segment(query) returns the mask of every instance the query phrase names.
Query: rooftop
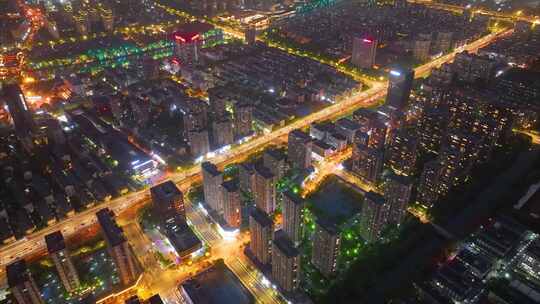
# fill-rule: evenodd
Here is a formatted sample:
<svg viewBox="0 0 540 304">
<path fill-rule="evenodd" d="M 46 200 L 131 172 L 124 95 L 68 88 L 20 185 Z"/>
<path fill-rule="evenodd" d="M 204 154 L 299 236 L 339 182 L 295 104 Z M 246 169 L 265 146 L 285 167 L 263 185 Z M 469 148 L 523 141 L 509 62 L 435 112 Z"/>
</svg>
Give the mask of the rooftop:
<svg viewBox="0 0 540 304">
<path fill-rule="evenodd" d="M 286 196 L 289 200 L 298 205 L 302 204 L 304 203 L 304 199 L 303 199 L 297 194 L 290 190 L 286 190 L 288 191 L 284 192 L 284 196 Z"/>
<path fill-rule="evenodd" d="M 270 179 L 274 178 L 274 174 L 270 171 L 270 169 L 265 166 L 261 165 L 257 165 L 255 168 L 256 173 L 266 179 Z"/>
<path fill-rule="evenodd" d="M 273 242 L 280 251 L 288 257 L 295 257 L 299 255 L 301 253 L 295 247 L 291 240 L 288 238 L 282 230 L 277 230 L 275 234 Z"/>
<path fill-rule="evenodd" d="M 229 180 L 223 183 L 222 182 L 222 187 L 228 192 L 235 192 L 239 190 L 237 181 L 233 179 L 234 180 Z"/>
<path fill-rule="evenodd" d="M 375 192 L 371 191 L 370 191 L 366 193 L 365 196 L 366 201 L 370 201 L 377 204 L 384 204 L 385 201 L 383 196 Z"/>
<path fill-rule="evenodd" d="M 337 121 L 336 124 L 339 127 L 350 130 L 356 130 L 360 128 L 360 125 L 356 122 L 350 119 L 346 118 L 342 118 Z"/>
<path fill-rule="evenodd" d="M 155 186 L 150 189 L 152 197 L 157 199 L 161 201 L 168 201 L 176 197 L 181 196 L 182 196 L 182 193 L 178 188 L 171 180 L 165 182 Z"/>
<path fill-rule="evenodd" d="M 324 141 L 320 140 L 316 140 L 313 144 L 315 146 L 320 148 L 324 150 L 327 150 L 332 149 L 332 146 Z"/>
<path fill-rule="evenodd" d="M 342 141 L 348 140 L 346 139 L 348 138 L 343 135 L 337 132 L 334 132 L 330 135 L 334 138 L 338 140 L 344 140 Z"/>
<path fill-rule="evenodd" d="M 332 122 L 325 121 L 323 122 L 316 122 L 311 125 L 310 128 L 313 128 L 322 131 L 327 131 L 329 132 L 333 130 L 335 126 Z"/>
<path fill-rule="evenodd" d="M 277 160 L 282 160 L 286 159 L 286 155 L 284 153 L 282 149 L 267 149 L 265 152 L 265 154 L 267 154 L 271 156 L 273 158 Z"/>
<path fill-rule="evenodd" d="M 61 231 L 56 231 L 45 236 L 45 240 L 47 247 L 48 252 L 50 253 L 54 253 L 65 249 L 66 247 L 63 235 L 62 235 Z"/>
<path fill-rule="evenodd" d="M 322 218 L 318 218 L 316 221 L 317 225 L 328 233 L 333 235 L 337 235 L 339 232 L 339 230 L 336 224 L 333 222 L 329 220 Z"/>
<path fill-rule="evenodd" d="M 208 161 L 201 163 L 202 170 L 208 172 L 214 176 L 220 175 L 221 173 L 218 169 L 216 165 L 210 162 L 206 162 Z"/>
<path fill-rule="evenodd" d="M 189 296 L 193 304 L 248 304 L 255 303 L 255 299 L 229 268 L 225 265 L 223 261 L 219 260 L 215 265 L 205 271 L 186 281 L 181 286 Z"/>
<path fill-rule="evenodd" d="M 388 177 L 388 179 L 403 185 L 409 185 L 412 183 L 412 179 L 408 176 L 396 174 L 390 174 Z"/>
<path fill-rule="evenodd" d="M 266 213 L 258 208 L 254 208 L 251 212 L 251 217 L 253 217 L 255 221 L 257 221 L 261 226 L 266 227 L 274 225 L 272 221 Z"/>
<path fill-rule="evenodd" d="M 25 261 L 23 260 L 18 260 L 6 266 L 6 271 L 8 282 L 8 286 L 13 287 L 20 285 L 27 281 L 29 275 L 27 266 Z"/>
<path fill-rule="evenodd" d="M 202 243 L 192 230 L 183 219 L 178 216 L 174 217 L 174 223 L 167 224 L 166 233 L 167 237 L 178 254 L 178 255 L 182 257 L 188 255 L 202 247 Z"/>
<path fill-rule="evenodd" d="M 111 246 L 116 246 L 126 241 L 123 231 L 117 224 L 114 219 L 114 214 L 109 208 L 100 209 L 96 214 L 99 223 L 101 227 L 106 239 Z"/>
<path fill-rule="evenodd" d="M 289 133 L 289 136 L 294 136 L 294 137 L 306 140 L 311 140 L 311 138 L 309 134 L 300 130 L 294 130 Z"/>
<path fill-rule="evenodd" d="M 247 171 L 253 173 L 254 171 L 254 164 L 250 162 L 244 162 L 240 164 L 241 167 Z"/>
<path fill-rule="evenodd" d="M 150 304 L 163 304 L 163 302 L 160 296 L 158 295 L 160 294 L 157 294 L 153 296 L 148 299 L 147 302 Z"/>
</svg>

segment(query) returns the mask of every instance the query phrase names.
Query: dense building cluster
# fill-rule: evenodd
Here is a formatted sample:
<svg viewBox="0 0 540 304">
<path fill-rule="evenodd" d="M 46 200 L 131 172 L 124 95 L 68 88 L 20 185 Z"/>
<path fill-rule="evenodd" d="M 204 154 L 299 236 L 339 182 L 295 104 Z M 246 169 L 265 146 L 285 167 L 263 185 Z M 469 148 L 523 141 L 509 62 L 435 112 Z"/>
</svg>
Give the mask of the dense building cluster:
<svg viewBox="0 0 540 304">
<path fill-rule="evenodd" d="M 149 175 L 156 169 L 154 161 L 140 150 L 129 143 L 126 137 L 104 123 L 98 126 L 99 120 L 89 113 L 75 112 L 69 114 L 73 122 L 67 125 L 47 114 L 34 116 L 27 108 L 27 102 L 21 91 L 12 86 L 12 91 L 6 90 L 4 97 L 14 115 L 15 133 L 7 132 L 2 135 L 2 164 L 3 186 L 1 192 L 2 228 L 2 242 L 6 243 L 23 237 L 27 234 L 72 216 L 76 213 L 140 187 L 129 177 Z"/>
<path fill-rule="evenodd" d="M 338 59 L 346 58 L 352 54 L 350 63 L 361 68 L 371 68 L 375 65 L 380 66 L 387 66 L 409 56 L 423 63 L 437 54 L 446 52 L 478 37 L 486 30 L 487 19 L 480 17 L 466 23 L 462 16 L 443 11 L 429 10 L 423 6 L 411 5 L 400 6 L 397 0 L 395 6 L 374 6 L 367 2 L 341 3 L 330 8 L 316 11 L 310 14 L 301 14 L 279 23 L 271 33 L 308 49 Z"/>
<path fill-rule="evenodd" d="M 293 303 L 525 303 L 540 302 L 539 215 L 540 37 L 537 17 L 524 13 L 506 14 L 511 5 L 496 3 L 497 11 L 444 3 L 407 1 L 271 0 L 140 0 L 118 1 L 86 0 L 0 0 L 0 268 L 0 304 L 89 303 L 159 304 L 164 303 L 212 304 Z"/>
<path fill-rule="evenodd" d="M 120 286 L 129 286 L 139 279 L 142 269 L 133 252 L 125 236 L 123 229 L 119 227 L 114 218 L 114 213 L 110 210 L 106 208 L 96 212 L 97 221 L 103 234 L 106 244 L 108 254 L 112 259 L 116 271 L 115 272 L 116 279 Z M 44 236 L 48 257 L 50 258 L 61 283 L 67 292 L 73 295 L 83 303 L 95 303 L 95 300 L 89 290 L 81 284 L 79 269 L 75 266 L 72 256 L 66 244 L 65 240 L 61 231 L 56 231 Z M 8 280 L 8 286 L 17 304 L 36 304 L 45 303 L 44 295 L 38 287 L 24 259 L 19 259 L 7 265 L 6 269 L 6 273 Z"/>
<path fill-rule="evenodd" d="M 503 217 L 492 218 L 488 223 L 462 242 L 461 248 L 450 260 L 446 261 L 437 269 L 433 275 L 419 285 L 420 293 L 424 299 L 438 303 L 444 303 L 448 301 L 468 303 L 477 303 L 483 299 L 490 300 L 496 299 L 512 303 L 532 303 L 538 299 L 538 272 L 540 243 L 538 239 L 538 235 L 511 219 Z M 496 284 L 487 284 L 486 280 L 492 282 L 497 280 L 510 281 L 509 286 L 504 283 Z"/>
<path fill-rule="evenodd" d="M 501 58 L 520 67 L 532 67 L 538 64 L 536 55 L 537 51 L 540 47 L 540 30 L 536 27 L 532 29 L 529 23 L 518 22 L 515 26 L 514 33 L 511 35 L 504 37 L 492 44 L 481 50 L 480 54 L 486 54 L 497 58 Z"/>
</svg>

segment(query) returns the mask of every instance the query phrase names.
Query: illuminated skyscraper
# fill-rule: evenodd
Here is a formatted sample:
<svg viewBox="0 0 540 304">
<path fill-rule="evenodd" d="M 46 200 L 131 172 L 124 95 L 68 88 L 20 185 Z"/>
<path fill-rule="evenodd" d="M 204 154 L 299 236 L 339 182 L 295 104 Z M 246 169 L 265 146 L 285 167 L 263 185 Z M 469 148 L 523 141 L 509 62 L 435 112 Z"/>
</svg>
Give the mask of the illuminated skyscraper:
<svg viewBox="0 0 540 304">
<path fill-rule="evenodd" d="M 273 223 L 266 213 L 258 208 L 256 208 L 251 211 L 249 222 L 250 232 L 250 239 L 249 249 L 251 253 L 261 264 L 266 265 L 270 264 L 271 260 L 272 239 L 273 233 Z"/>
<path fill-rule="evenodd" d="M 373 242 L 378 241 L 385 226 L 389 223 L 391 206 L 384 198 L 382 195 L 374 192 L 367 192 L 364 199 L 360 221 L 361 236 L 368 242 Z"/>
<path fill-rule="evenodd" d="M 241 102 L 235 104 L 234 109 L 234 135 L 236 140 L 240 139 L 253 134 L 252 123 L 253 109 L 252 105 L 245 103 L 239 103 Z"/>
<path fill-rule="evenodd" d="M 377 46 L 377 40 L 371 37 L 354 37 L 353 40 L 351 63 L 356 66 L 361 68 L 365 68 L 370 69 L 375 63 L 376 54 Z"/>
<path fill-rule="evenodd" d="M 390 71 L 389 76 L 389 83 L 386 100 L 386 105 L 390 107 L 394 110 L 400 112 L 406 107 L 408 102 L 412 87 L 414 79 L 414 70 L 408 69 L 395 69 Z"/>
<path fill-rule="evenodd" d="M 182 29 L 172 35 L 175 43 L 175 55 L 179 58 L 181 65 L 186 65 L 193 64 L 199 61 L 199 54 L 201 47 L 202 49 L 203 41 L 200 32 L 191 31 L 191 29 L 187 30 Z"/>
<path fill-rule="evenodd" d="M 359 132 L 357 132 L 355 140 L 357 143 L 361 143 L 373 149 L 382 149 L 385 147 L 388 130 L 388 117 L 369 109 L 359 109 L 353 113 L 353 119 L 359 126 Z"/>
<path fill-rule="evenodd" d="M 368 132 L 368 142 L 367 147 L 374 149 L 384 149 L 386 144 L 386 140 L 388 132 L 388 127 L 385 121 L 382 120 L 382 117 L 379 116 L 371 122 L 370 129 Z"/>
<path fill-rule="evenodd" d="M 191 156 L 195 159 L 205 155 L 210 152 L 209 134 L 207 129 L 196 129 L 188 132 L 188 139 L 190 148 Z"/>
<path fill-rule="evenodd" d="M 405 129 L 401 129 L 393 134 L 391 142 L 386 152 L 386 164 L 398 174 L 410 176 L 414 173 L 417 156 L 417 145 L 418 141 L 415 134 L 412 134 L 412 131 Z"/>
<path fill-rule="evenodd" d="M 265 150 L 263 157 L 263 162 L 264 166 L 268 168 L 276 178 L 276 180 L 280 180 L 285 174 L 287 170 L 286 156 L 283 150 L 275 148 L 270 148 Z"/>
<path fill-rule="evenodd" d="M 480 55 L 467 52 L 462 52 L 457 54 L 452 65 L 452 69 L 457 75 L 458 80 L 470 83 L 481 82 L 488 82 L 494 77 L 497 69 L 498 61 L 487 55 Z"/>
<path fill-rule="evenodd" d="M 114 28 L 114 16 L 111 9 L 103 6 L 100 6 L 99 8 L 101 20 L 102 20 L 103 26 L 106 31 L 111 32 Z"/>
<path fill-rule="evenodd" d="M 438 32 L 436 36 L 434 49 L 438 52 L 446 53 L 446 52 L 450 50 L 452 46 L 453 32 Z"/>
<path fill-rule="evenodd" d="M 157 212 L 162 219 L 166 219 L 174 217 L 176 215 L 180 215 L 185 219 L 185 212 L 184 201 L 182 192 L 178 188 L 172 181 L 168 181 L 155 186 L 150 189 L 153 207 Z"/>
<path fill-rule="evenodd" d="M 195 99 L 191 99 L 187 101 L 188 105 L 183 111 L 185 112 L 183 118 L 184 132 L 188 132 L 192 130 L 197 130 L 206 129 L 208 126 L 208 106 L 205 102 Z"/>
<path fill-rule="evenodd" d="M 230 180 L 222 183 L 223 198 L 224 212 L 223 216 L 227 225 L 233 228 L 239 228 L 241 221 L 241 206 L 240 191 L 236 180 Z"/>
<path fill-rule="evenodd" d="M 429 107 L 423 111 L 422 115 L 418 121 L 417 128 L 419 144 L 419 148 L 427 152 L 438 153 L 442 139 L 445 134 L 447 126 L 448 126 L 449 118 L 448 110 L 443 108 L 435 108 Z"/>
<path fill-rule="evenodd" d="M 9 112 L 12 118 L 15 129 L 18 136 L 24 137 L 29 135 L 35 128 L 35 124 L 33 119 L 32 114 L 28 107 L 28 104 L 24 95 L 19 86 L 15 84 L 7 84 L 2 87 L 3 97 L 6 103 Z"/>
<path fill-rule="evenodd" d="M 67 292 L 71 292 L 75 290 L 80 286 L 80 282 L 79 277 L 77 271 L 74 266 L 68 251 L 66 247 L 64 239 L 61 231 L 57 231 L 52 233 L 45 236 L 45 240 L 50 259 L 52 259 L 61 280 Z"/>
<path fill-rule="evenodd" d="M 337 258 L 338 258 L 341 245 L 341 239 L 340 234 L 337 228 L 334 224 L 321 219 L 319 219 L 316 224 L 313 240 L 312 258 L 311 261 L 315 268 L 317 268 L 324 276 L 329 277 L 335 274 L 337 266 Z"/>
<path fill-rule="evenodd" d="M 383 154 L 382 150 L 369 148 L 365 146 L 360 144 L 356 144 L 353 148 L 352 163 L 352 171 L 362 178 L 369 182 L 376 183 L 379 179 L 382 172 L 383 166 Z"/>
<path fill-rule="evenodd" d="M 431 41 L 420 37 L 413 41 L 413 57 L 417 60 L 423 62 L 427 61 L 430 57 L 430 53 Z"/>
<path fill-rule="evenodd" d="M 245 192 L 248 193 L 253 192 L 255 187 L 255 172 L 253 163 L 249 162 L 244 162 L 239 165 L 239 179 L 240 189 Z"/>
<path fill-rule="evenodd" d="M 211 114 L 213 118 L 217 118 L 222 117 L 227 115 L 228 113 L 226 109 L 228 98 L 224 93 L 220 87 L 216 87 L 208 89 L 209 101 L 210 114 Z"/>
<path fill-rule="evenodd" d="M 138 277 L 139 273 L 137 262 L 132 250 L 124 234 L 123 230 L 119 227 L 114 219 L 114 213 L 105 207 L 96 213 L 97 218 L 102 230 L 107 245 L 108 251 L 112 258 L 116 266 L 122 284 L 127 285 L 136 281 Z"/>
<path fill-rule="evenodd" d="M 206 204 L 208 204 L 212 209 L 220 214 L 223 213 L 223 202 L 222 191 L 221 186 L 223 182 L 223 173 L 213 164 L 209 162 L 204 162 L 201 164 L 203 179 L 203 188 Z"/>
<path fill-rule="evenodd" d="M 267 167 L 260 165 L 255 165 L 255 190 L 253 194 L 255 199 L 255 203 L 257 207 L 269 214 L 273 213 L 276 207 L 276 192 L 275 177 L 272 173 Z"/>
<path fill-rule="evenodd" d="M 216 119 L 213 123 L 213 131 L 212 133 L 213 137 L 213 141 L 215 148 L 220 148 L 229 145 L 231 145 L 234 141 L 233 124 L 232 120 L 224 116 L 219 119 Z"/>
<path fill-rule="evenodd" d="M 441 178 L 442 185 L 446 185 L 446 189 L 442 189 L 443 193 L 447 193 L 450 187 L 459 185 L 466 181 L 472 168 L 476 161 L 478 161 L 480 149 L 483 145 L 484 139 L 477 135 L 468 132 L 451 130 L 443 141 L 439 154 L 439 160 L 443 166 L 443 170 Z"/>
<path fill-rule="evenodd" d="M 43 304 L 45 303 L 35 282 L 30 273 L 24 260 L 18 260 L 6 266 L 6 275 L 9 288 L 15 299 L 17 304 Z"/>
<path fill-rule="evenodd" d="M 88 35 L 89 31 L 91 30 L 90 26 L 90 22 L 87 11 L 83 11 L 79 14 L 73 16 L 74 21 L 76 30 L 81 35 Z"/>
<path fill-rule="evenodd" d="M 255 27 L 248 27 L 245 31 L 245 39 L 248 44 L 253 45 L 256 41 L 256 37 L 257 33 Z"/>
<path fill-rule="evenodd" d="M 288 191 L 283 194 L 283 204 L 282 208 L 283 218 L 283 228 L 284 232 L 288 237 L 294 244 L 299 244 L 301 240 L 302 234 L 303 223 L 302 222 L 302 213 L 304 206 L 304 200 L 299 196 L 291 191 Z"/>
<path fill-rule="evenodd" d="M 283 231 L 280 230 L 275 233 L 272 250 L 272 278 L 283 291 L 289 293 L 294 291 L 299 287 L 300 279 L 300 252 L 295 247 L 289 238 L 285 235 Z"/>
<path fill-rule="evenodd" d="M 421 175 L 420 176 L 418 185 L 417 190 L 417 202 L 422 205 L 426 208 L 430 208 L 438 199 L 440 197 L 439 182 L 441 177 L 442 171 L 442 166 L 438 160 L 433 160 L 425 164 Z"/>
<path fill-rule="evenodd" d="M 403 220 L 406 214 L 408 205 L 410 201 L 411 197 L 411 193 L 413 184 L 410 178 L 402 175 L 391 174 L 386 180 L 384 186 L 384 197 L 386 201 L 390 206 L 390 214 L 388 220 L 388 222 L 396 224 L 400 224 Z"/>
<path fill-rule="evenodd" d="M 304 170 L 310 167 L 312 158 L 312 140 L 310 136 L 306 133 L 299 130 L 295 130 L 290 132 L 288 136 L 288 160 L 292 167 Z"/>
</svg>

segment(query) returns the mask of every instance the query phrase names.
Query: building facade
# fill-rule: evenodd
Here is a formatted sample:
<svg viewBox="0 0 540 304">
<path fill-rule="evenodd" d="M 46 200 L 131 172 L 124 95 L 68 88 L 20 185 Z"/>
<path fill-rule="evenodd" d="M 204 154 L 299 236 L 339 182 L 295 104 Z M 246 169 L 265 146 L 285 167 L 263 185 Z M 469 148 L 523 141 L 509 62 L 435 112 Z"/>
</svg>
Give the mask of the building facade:
<svg viewBox="0 0 540 304">
<path fill-rule="evenodd" d="M 57 231 L 45 236 L 45 241 L 49 256 L 52 260 L 58 273 L 63 285 L 68 292 L 75 291 L 80 285 L 80 281 L 79 276 L 66 247 L 64 239 L 61 231 Z"/>
<path fill-rule="evenodd" d="M 323 220 L 317 220 L 313 240 L 312 258 L 311 262 L 324 276 L 329 277 L 333 276 L 335 274 L 337 267 L 337 260 L 339 255 L 341 244 L 341 236 L 336 226 Z"/>
<path fill-rule="evenodd" d="M 302 218 L 302 214 L 304 206 L 304 200 L 299 196 L 291 191 L 288 191 L 283 194 L 283 204 L 282 208 L 283 220 L 283 231 L 287 236 L 295 245 L 299 244 L 302 238 L 303 226 Z"/>
<path fill-rule="evenodd" d="M 360 68 L 368 69 L 372 68 L 375 63 L 376 54 L 377 48 L 377 40 L 371 37 L 354 37 L 353 42 L 351 62 L 354 65 Z"/>
<path fill-rule="evenodd" d="M 269 214 L 273 213 L 276 207 L 276 188 L 275 184 L 276 178 L 272 173 L 269 168 L 258 164 L 255 168 L 255 190 L 253 194 L 254 196 L 256 206 L 265 212 Z"/>
<path fill-rule="evenodd" d="M 206 204 L 215 211 L 222 215 L 223 212 L 223 202 L 222 191 L 221 186 L 223 182 L 223 173 L 213 164 L 209 162 L 204 162 L 201 164 L 203 179 L 203 190 Z"/>
<path fill-rule="evenodd" d="M 407 106 L 413 83 L 414 79 L 414 71 L 406 69 L 396 69 L 390 71 L 389 76 L 389 84 L 387 93 L 386 104 L 388 106 L 399 112 L 400 112 Z"/>
<path fill-rule="evenodd" d="M 136 281 L 139 275 L 139 268 L 132 250 L 124 234 L 123 230 L 119 227 L 114 219 L 114 214 L 110 209 L 105 208 L 96 213 L 97 218 L 102 230 L 107 245 L 107 249 L 113 260 L 116 266 L 120 280 L 123 285 L 128 285 Z"/>
<path fill-rule="evenodd" d="M 386 164 L 395 172 L 401 175 L 409 176 L 414 174 L 416 165 L 418 140 L 415 134 L 408 130 L 405 129 L 401 129 L 394 133 L 386 153 Z"/>
<path fill-rule="evenodd" d="M 299 130 L 295 130 L 290 132 L 288 136 L 288 160 L 292 167 L 297 169 L 304 170 L 310 167 L 312 158 L 312 140 L 310 136 L 306 133 Z"/>
<path fill-rule="evenodd" d="M 382 172 L 383 166 L 383 154 L 382 150 L 370 148 L 360 144 L 356 144 L 353 148 L 352 163 L 352 169 L 355 174 L 367 181 L 372 183 L 376 183 L 379 179 Z"/>
<path fill-rule="evenodd" d="M 45 303 L 37 286 L 24 260 L 18 260 L 6 266 L 6 274 L 9 288 L 15 299 L 17 304 L 43 304 Z"/>
<path fill-rule="evenodd" d="M 185 208 L 184 203 L 183 194 L 172 181 L 168 181 L 161 184 L 155 186 L 150 189 L 153 207 L 155 211 L 159 214 L 161 218 L 168 218 L 172 217 L 176 215 L 180 215 L 185 219 Z"/>
<path fill-rule="evenodd" d="M 368 192 L 365 196 L 360 220 L 361 234 L 364 239 L 369 242 L 374 242 L 380 240 L 381 233 L 388 223 L 390 218 L 391 206 L 386 201 L 382 195 L 374 192 Z"/>
<path fill-rule="evenodd" d="M 300 281 L 300 253 L 288 237 L 281 231 L 276 231 L 272 246 L 272 278 L 285 293 L 291 293 L 298 289 Z"/>
<path fill-rule="evenodd" d="M 250 214 L 250 238 L 249 250 L 256 260 L 263 265 L 268 265 L 271 261 L 272 240 L 273 234 L 273 222 L 264 211 L 258 208 L 254 208 Z"/>
<path fill-rule="evenodd" d="M 391 174 L 386 180 L 384 186 L 384 197 L 386 201 L 390 206 L 390 213 L 388 221 L 394 224 L 401 224 L 407 213 L 407 208 L 410 202 L 411 198 L 411 193 L 413 184 L 410 178 L 406 176 L 400 175 Z"/>
<path fill-rule="evenodd" d="M 241 223 L 241 207 L 240 190 L 238 186 L 238 182 L 235 180 L 230 180 L 222 183 L 224 211 L 223 215 L 224 219 L 228 226 L 232 228 L 239 228 Z"/>
</svg>

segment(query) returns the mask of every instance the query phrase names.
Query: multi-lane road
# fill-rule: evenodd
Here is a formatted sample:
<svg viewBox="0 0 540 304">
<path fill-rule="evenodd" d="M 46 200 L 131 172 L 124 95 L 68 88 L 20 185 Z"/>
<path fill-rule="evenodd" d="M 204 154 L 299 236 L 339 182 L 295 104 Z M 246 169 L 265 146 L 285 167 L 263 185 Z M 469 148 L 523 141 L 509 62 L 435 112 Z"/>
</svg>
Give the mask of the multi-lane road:
<svg viewBox="0 0 540 304">
<path fill-rule="evenodd" d="M 155 255 L 156 246 L 152 240 L 146 236 L 133 216 L 125 213 L 118 217 L 118 222 L 123 229 L 143 269 L 143 275 L 137 286 L 137 292 L 143 299 L 155 294 L 160 294 L 166 303 L 183 303 L 182 298 L 177 288 L 178 284 L 195 274 L 207 268 L 211 263 L 205 259 L 192 264 L 185 264 L 176 267 L 163 269 L 160 265 Z M 264 277 L 252 264 L 243 253 L 244 244 L 249 241 L 249 234 L 245 233 L 239 235 L 234 239 L 222 239 L 203 211 L 186 200 L 186 215 L 189 222 L 194 225 L 197 232 L 201 237 L 205 245 L 210 246 L 211 252 L 209 259 L 222 259 L 257 299 L 257 303 L 270 304 L 284 303 L 283 299 L 277 290 L 273 288 Z"/>
<path fill-rule="evenodd" d="M 517 11 L 513 13 L 495 11 L 483 8 L 471 8 L 471 11 L 475 14 L 484 15 L 496 18 L 503 19 L 521 21 L 526 22 L 537 25 L 540 24 L 540 17 L 536 16 L 530 16 L 524 15 L 522 11 Z M 468 8 L 461 6 L 452 4 L 437 2 L 430 0 L 407 0 L 408 2 L 413 3 L 421 4 L 434 9 L 444 10 L 455 13 L 461 14 Z"/>
<path fill-rule="evenodd" d="M 383 83 L 373 83 L 369 89 L 344 98 L 339 102 L 328 106 L 321 110 L 299 119 L 288 125 L 277 129 L 267 134 L 263 134 L 233 148 L 225 153 L 219 154 L 207 159 L 221 166 L 241 161 L 253 153 L 284 137 L 293 130 L 306 127 L 316 121 L 336 118 L 357 108 L 370 106 L 375 104 L 386 94 L 387 84 Z M 102 208 L 108 207 L 118 213 L 137 205 L 147 203 L 149 199 L 149 190 L 144 190 L 128 194 L 119 198 L 106 202 L 82 212 L 39 231 L 33 233 L 18 241 L 0 247 L 0 272 L 9 263 L 18 258 L 23 258 L 44 250 L 44 236 L 49 233 L 60 230 L 68 237 L 80 230 L 96 222 L 94 213 Z M 464 51 L 474 51 L 488 44 L 499 36 L 509 34 L 511 29 L 490 34 L 452 52 L 423 65 L 416 69 L 416 77 L 426 77 L 432 69 L 452 60 L 457 52 Z M 187 189 L 191 185 L 201 181 L 201 171 L 200 166 L 195 166 L 171 174 L 170 178 L 183 189 Z"/>
</svg>

